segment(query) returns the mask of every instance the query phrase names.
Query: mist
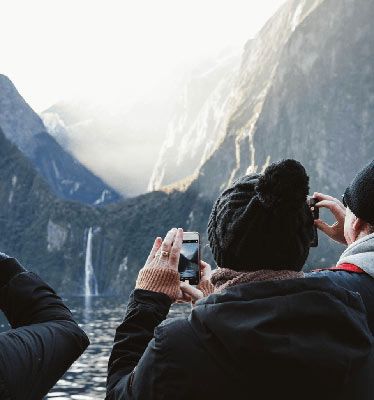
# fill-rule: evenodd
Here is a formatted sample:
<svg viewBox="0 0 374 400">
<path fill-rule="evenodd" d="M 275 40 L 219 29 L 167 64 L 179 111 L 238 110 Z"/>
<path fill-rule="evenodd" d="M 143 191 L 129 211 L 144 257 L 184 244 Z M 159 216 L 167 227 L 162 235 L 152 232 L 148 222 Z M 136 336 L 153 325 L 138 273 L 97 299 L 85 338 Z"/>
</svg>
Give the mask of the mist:
<svg viewBox="0 0 374 400">
<path fill-rule="evenodd" d="M 240 0 L 216 2 L 209 0 L 203 2 L 162 0 L 157 2 L 144 0 L 137 2 L 111 0 L 104 3 L 99 1 L 57 1 L 37 0 L 28 2 L 6 1 L 6 14 L 0 29 L 0 34 L 8 39 L 2 46 L 2 72 L 10 77 L 31 107 L 40 113 L 50 133 L 83 164 L 123 194 L 132 196 L 146 191 L 160 151 L 175 113 L 180 111 L 181 98 L 186 94 L 200 97 L 200 102 L 208 100 L 213 84 L 203 93 L 189 93 L 189 85 L 192 80 L 210 73 L 227 57 L 236 57 L 238 65 L 245 43 L 254 36 L 281 4 L 283 0 L 266 0 L 251 2 Z M 188 110 L 186 118 L 193 118 Z"/>
</svg>

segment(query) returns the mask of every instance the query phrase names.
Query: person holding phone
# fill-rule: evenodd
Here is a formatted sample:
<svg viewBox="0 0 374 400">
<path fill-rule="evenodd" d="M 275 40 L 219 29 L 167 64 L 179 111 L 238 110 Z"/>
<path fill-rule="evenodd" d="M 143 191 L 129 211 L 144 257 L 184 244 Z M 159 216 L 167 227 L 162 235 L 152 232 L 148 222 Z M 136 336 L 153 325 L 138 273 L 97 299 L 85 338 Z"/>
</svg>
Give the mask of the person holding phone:
<svg viewBox="0 0 374 400">
<path fill-rule="evenodd" d="M 369 357 L 372 346 L 372 336 L 367 324 L 365 308 L 359 295 L 336 285 L 325 277 L 305 278 L 302 267 L 308 255 L 314 232 L 313 215 L 307 202 L 308 178 L 302 165 L 294 160 L 283 160 L 267 167 L 263 174 L 252 174 L 240 178 L 221 194 L 213 206 L 208 225 L 208 235 L 211 249 L 218 268 L 210 277 L 209 266 L 201 261 L 203 272 L 199 286 L 195 287 L 180 281 L 178 266 L 183 240 L 183 229 L 171 229 L 163 239 L 157 237 L 144 267 L 140 270 L 135 289 L 130 296 L 124 320 L 117 329 L 108 366 L 107 400 L 152 399 L 274 399 L 370 399 L 369 393 L 358 393 L 355 386 Z M 186 299 L 198 300 L 188 318 L 176 318 L 165 320 L 172 302 Z M 360 381 L 366 391 L 368 382 Z"/>
<path fill-rule="evenodd" d="M 331 196 L 320 193 L 314 193 L 314 197 L 318 200 L 316 207 L 325 208 L 330 211 L 336 220 L 331 226 L 321 219 L 315 221 L 316 227 L 332 239 L 347 246 L 337 263 L 335 267 L 314 272 L 309 276 L 326 276 L 337 284 L 347 289 L 360 293 L 367 309 L 369 326 L 374 335 L 374 159 L 358 173 L 346 189 L 341 201 Z"/>
</svg>

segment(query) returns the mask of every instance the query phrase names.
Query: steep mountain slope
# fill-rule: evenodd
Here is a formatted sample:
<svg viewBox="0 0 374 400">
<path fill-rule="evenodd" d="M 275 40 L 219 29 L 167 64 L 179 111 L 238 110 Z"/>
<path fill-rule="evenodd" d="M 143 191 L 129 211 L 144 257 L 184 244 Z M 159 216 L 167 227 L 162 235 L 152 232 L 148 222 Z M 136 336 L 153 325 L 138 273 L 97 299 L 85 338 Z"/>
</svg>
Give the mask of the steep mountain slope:
<svg viewBox="0 0 374 400">
<path fill-rule="evenodd" d="M 116 192 L 96 176 L 91 173 L 88 169 L 78 162 L 57 143 L 55 139 L 48 134 L 42 121 L 20 95 L 10 80 L 5 75 L 0 75 L 0 124 L 5 135 L 29 158 L 40 173 L 51 186 L 56 194 L 62 198 L 79 201 L 90 204 L 103 204 L 117 201 L 120 197 Z"/>
<path fill-rule="evenodd" d="M 373 112 L 374 98 L 373 51 L 374 34 L 371 23 L 374 13 L 374 4 L 363 0 L 291 1 L 285 4 L 263 29 L 255 40 L 247 44 L 240 75 L 235 111 L 229 120 L 225 138 L 219 148 L 201 170 L 197 181 L 206 198 L 212 198 L 237 177 L 251 171 L 261 170 L 270 162 L 287 157 L 297 158 L 305 165 L 311 178 L 311 190 L 323 191 L 339 197 L 357 170 L 374 157 L 374 123 L 370 116 Z M 312 251 L 308 261 L 310 265 L 330 265 L 342 249 L 322 237 L 320 248 Z M 297 15 L 298 24 L 294 23 Z"/>
<path fill-rule="evenodd" d="M 75 237 L 68 237 L 66 228 L 69 224 L 70 219 L 78 226 L 85 217 L 88 209 L 73 203 L 63 203 L 54 196 L 49 187 L 35 171 L 34 166 L 20 151 L 17 147 L 7 140 L 0 129 L 0 171 L 1 175 L 0 184 L 0 233 L 0 247 L 2 251 L 18 258 L 32 269 L 42 274 L 51 282 L 56 284 L 57 275 L 59 286 L 69 286 L 77 277 L 74 271 L 70 269 L 69 254 L 65 249 L 67 247 L 76 254 L 76 259 L 80 258 L 84 238 L 83 231 Z M 62 221 L 58 216 L 63 209 L 65 215 Z M 75 212 L 79 208 L 79 216 Z"/>
<path fill-rule="evenodd" d="M 374 109 L 374 33 L 371 22 L 374 17 L 374 4 L 363 0 L 330 0 L 325 2 L 300 25 L 283 50 L 277 73 L 257 124 L 252 144 L 256 150 L 255 159 L 256 164 L 263 165 L 267 159 L 277 159 L 282 156 L 299 158 L 311 173 L 312 186 L 320 190 L 340 195 L 357 170 L 374 157 L 374 124 L 372 116 Z"/>
<path fill-rule="evenodd" d="M 213 187 L 207 186 L 206 196 L 215 198 L 219 191 L 228 185 L 238 176 L 250 172 L 255 172 L 258 166 L 255 160 L 256 149 L 254 148 L 252 139 L 257 127 L 257 121 L 263 114 L 263 107 L 267 99 L 278 69 L 279 64 L 284 48 L 301 23 L 306 18 L 320 5 L 323 0 L 290 0 L 281 7 L 278 11 L 266 24 L 255 38 L 247 42 L 243 55 L 242 62 L 233 97 L 234 101 L 226 126 L 224 138 L 210 160 L 203 167 L 200 174 L 202 180 L 205 184 L 203 176 L 209 176 L 214 171 L 207 173 L 206 169 L 210 170 L 212 165 L 215 172 L 219 161 L 220 175 Z M 282 81 L 285 86 L 292 82 Z"/>
<path fill-rule="evenodd" d="M 232 100 L 230 95 L 234 86 L 240 59 L 235 55 L 225 55 L 222 59 L 218 59 L 214 64 L 194 72 L 183 88 L 182 93 L 176 104 L 173 116 L 168 126 L 166 137 L 160 151 L 148 185 L 148 190 L 157 190 L 164 186 L 175 182 L 195 173 L 215 149 L 224 134 Z"/>
</svg>

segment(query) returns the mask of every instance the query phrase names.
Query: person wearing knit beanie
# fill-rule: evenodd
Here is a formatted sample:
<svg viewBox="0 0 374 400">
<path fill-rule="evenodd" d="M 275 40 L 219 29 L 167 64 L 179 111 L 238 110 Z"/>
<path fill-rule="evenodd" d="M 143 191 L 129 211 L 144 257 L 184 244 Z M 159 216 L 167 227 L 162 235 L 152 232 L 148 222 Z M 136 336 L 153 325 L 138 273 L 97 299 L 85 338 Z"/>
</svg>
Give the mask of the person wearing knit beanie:
<svg viewBox="0 0 374 400">
<path fill-rule="evenodd" d="M 209 272 L 209 265 L 204 262 L 202 281 L 206 284 L 195 288 L 179 281 L 178 264 L 183 236 L 183 229 L 171 229 L 163 239 L 157 237 L 148 258 L 139 273 L 135 289 L 130 296 L 123 322 L 118 326 L 108 366 L 107 399 L 221 400 L 254 398 L 267 400 L 278 398 L 315 400 L 372 399 L 370 385 L 374 385 L 371 375 L 361 377 L 361 367 L 367 361 L 372 348 L 372 339 L 361 298 L 356 292 L 346 290 L 325 278 L 307 279 L 301 269 L 306 259 L 314 232 L 312 212 L 307 204 L 308 177 L 302 165 L 294 160 L 283 160 L 269 166 L 263 174 L 248 175 L 239 179 L 218 198 L 214 205 L 209 221 L 208 234 L 214 257 L 219 267 L 208 280 L 203 280 L 205 270 Z M 166 318 L 172 302 L 188 297 L 197 301 L 188 317 Z M 358 385 L 363 388 L 364 394 L 357 390 Z"/>
<path fill-rule="evenodd" d="M 359 172 L 345 191 L 344 198 L 346 204 L 356 217 L 358 217 L 370 224 L 374 225 L 374 160 L 370 163 Z"/>
<path fill-rule="evenodd" d="M 350 245 L 359 239 L 374 233 L 374 160 L 369 163 L 360 171 L 357 174 L 345 190 L 341 201 L 334 197 L 321 193 L 316 192 L 313 196 L 319 201 L 316 205 L 321 208 L 326 208 L 332 213 L 336 220 L 333 225 L 329 225 L 324 221 L 320 219 L 315 221 L 316 226 L 323 232 L 332 239 L 340 243 Z"/>
<path fill-rule="evenodd" d="M 309 252 L 310 244 L 313 237 L 313 218 L 306 201 L 309 190 L 309 179 L 303 166 L 295 160 L 288 159 L 274 163 L 267 167 L 263 174 L 254 174 L 241 177 L 219 196 L 214 205 L 208 223 L 208 236 L 212 252 L 217 265 L 222 268 L 228 268 L 238 271 L 253 271 L 261 269 L 279 270 L 278 269 L 300 270 L 304 264 Z"/>
</svg>

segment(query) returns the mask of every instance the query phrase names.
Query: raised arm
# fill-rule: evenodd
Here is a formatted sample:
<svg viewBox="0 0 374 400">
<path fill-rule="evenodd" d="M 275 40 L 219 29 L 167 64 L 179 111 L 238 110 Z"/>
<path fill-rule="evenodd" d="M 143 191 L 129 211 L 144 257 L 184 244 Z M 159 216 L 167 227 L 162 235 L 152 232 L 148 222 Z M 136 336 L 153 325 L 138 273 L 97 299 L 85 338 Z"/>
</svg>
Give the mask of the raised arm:
<svg viewBox="0 0 374 400">
<path fill-rule="evenodd" d="M 194 301 L 210 294 L 213 290 L 210 280 L 211 269 L 209 264 L 201 262 L 202 277 L 199 289 L 179 281 L 178 265 L 183 239 L 183 230 L 174 228 L 168 232 L 164 240 L 157 237 L 144 267 L 140 270 L 135 289 L 130 296 L 124 321 L 117 329 L 112 352 L 109 360 L 107 386 L 107 400 L 153 399 L 157 397 L 156 390 L 158 377 L 163 373 L 160 369 L 160 360 L 164 360 L 166 343 L 161 338 L 163 329 L 161 323 L 166 317 L 173 301 Z"/>
<path fill-rule="evenodd" d="M 161 238 L 156 239 L 144 267 L 140 270 L 135 291 L 131 294 L 124 320 L 116 332 L 113 348 L 108 364 L 107 399 L 116 400 L 129 399 L 132 381 L 136 373 L 136 367 L 154 336 L 154 330 L 166 317 L 172 302 L 183 297 L 180 287 L 178 268 L 179 256 L 183 238 L 183 230 L 174 228 L 168 232 L 163 242 Z"/>
<path fill-rule="evenodd" d="M 74 320 L 71 313 L 51 287 L 35 274 L 27 271 L 13 258 L 0 256 L 0 307 L 8 319 L 12 329 L 0 335 L 0 370 L 3 390 L 13 399 L 27 400 L 41 399 L 82 353 L 88 345 L 90 341 Z"/>
<path fill-rule="evenodd" d="M 167 316 L 172 301 L 167 295 L 146 290 L 139 289 L 135 289 L 130 296 L 124 321 L 117 328 L 113 347 L 108 366 L 107 393 L 107 399 L 115 400 L 130 399 L 132 381 L 139 361 L 143 355 L 149 343 L 153 338 L 155 329 Z"/>
</svg>

